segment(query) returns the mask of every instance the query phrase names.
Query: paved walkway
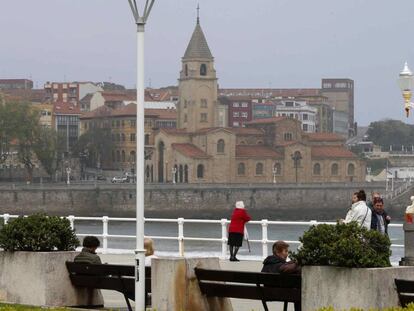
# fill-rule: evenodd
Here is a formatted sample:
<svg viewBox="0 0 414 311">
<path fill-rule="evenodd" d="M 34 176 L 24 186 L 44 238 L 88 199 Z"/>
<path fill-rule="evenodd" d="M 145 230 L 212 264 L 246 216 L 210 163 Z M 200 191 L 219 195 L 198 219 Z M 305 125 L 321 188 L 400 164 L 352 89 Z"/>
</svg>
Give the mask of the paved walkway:
<svg viewBox="0 0 414 311">
<path fill-rule="evenodd" d="M 220 265 L 223 270 L 259 271 L 261 270 L 262 265 L 260 261 L 248 261 L 232 262 L 225 260 L 221 260 Z M 101 290 L 104 297 L 105 308 L 116 310 L 127 310 L 125 301 L 123 295 L 115 291 Z M 264 310 L 261 302 L 259 301 L 235 299 L 231 299 L 232 306 L 234 311 L 259 311 Z M 128 254 L 122 255 L 116 254 L 100 254 L 103 263 L 117 264 L 134 265 L 134 254 Z M 279 303 L 267 303 L 270 310 L 283 310 L 283 303 Z M 289 304 L 288 310 L 293 310 L 293 304 Z"/>
</svg>

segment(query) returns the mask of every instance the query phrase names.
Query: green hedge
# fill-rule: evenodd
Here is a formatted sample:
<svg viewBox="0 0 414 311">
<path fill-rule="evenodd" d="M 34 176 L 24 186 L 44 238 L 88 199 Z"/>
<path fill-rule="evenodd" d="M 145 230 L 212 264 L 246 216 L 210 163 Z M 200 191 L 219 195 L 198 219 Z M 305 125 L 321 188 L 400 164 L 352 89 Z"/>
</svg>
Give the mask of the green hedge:
<svg viewBox="0 0 414 311">
<path fill-rule="evenodd" d="M 324 224 L 313 226 L 299 239 L 302 245 L 297 252 L 291 252 L 290 257 L 295 260 L 301 265 L 325 265 L 347 267 L 357 268 L 380 267 L 385 267 L 390 266 L 390 262 L 389 258 L 391 254 L 390 248 L 391 244 L 388 237 L 376 231 L 361 228 L 357 223 L 353 222 L 349 224 L 344 224 L 330 225 Z"/>
<path fill-rule="evenodd" d="M 79 241 L 75 235 L 75 231 L 71 229 L 69 219 L 54 216 L 50 217 L 43 214 L 36 214 L 26 217 L 21 217 L 11 220 L 0 229 L 0 247 L 7 251 L 52 251 L 56 250 L 61 251 L 66 251 L 73 250 L 80 245 Z"/>
</svg>

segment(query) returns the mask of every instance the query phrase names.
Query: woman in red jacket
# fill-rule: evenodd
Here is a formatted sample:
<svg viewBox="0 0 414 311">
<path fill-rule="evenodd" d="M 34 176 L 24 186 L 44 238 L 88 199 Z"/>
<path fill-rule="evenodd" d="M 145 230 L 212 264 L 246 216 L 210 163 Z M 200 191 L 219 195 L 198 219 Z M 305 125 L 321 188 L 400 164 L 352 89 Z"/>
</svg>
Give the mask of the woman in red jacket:
<svg viewBox="0 0 414 311">
<path fill-rule="evenodd" d="M 230 247 L 230 261 L 240 261 L 236 257 L 238 251 L 240 246 L 242 246 L 243 237 L 244 233 L 244 228 L 246 223 L 252 219 L 248 214 L 245 209 L 244 202 L 242 201 L 236 201 L 235 208 L 233 212 L 231 217 L 231 221 L 228 230 L 229 233 L 228 238 L 228 244 Z"/>
</svg>

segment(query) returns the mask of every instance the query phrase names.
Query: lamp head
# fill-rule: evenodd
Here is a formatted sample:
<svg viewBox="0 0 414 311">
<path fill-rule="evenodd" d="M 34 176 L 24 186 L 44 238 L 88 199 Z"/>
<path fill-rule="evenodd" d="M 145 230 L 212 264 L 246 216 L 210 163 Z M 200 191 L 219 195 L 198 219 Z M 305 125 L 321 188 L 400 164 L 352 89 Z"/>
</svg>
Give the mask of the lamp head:
<svg viewBox="0 0 414 311">
<path fill-rule="evenodd" d="M 411 70 L 409 69 L 408 64 L 409 63 L 405 62 L 403 70 L 400 72 L 398 82 L 400 88 L 402 92 L 407 91 L 411 91 L 411 90 L 413 86 L 413 74 Z"/>
</svg>

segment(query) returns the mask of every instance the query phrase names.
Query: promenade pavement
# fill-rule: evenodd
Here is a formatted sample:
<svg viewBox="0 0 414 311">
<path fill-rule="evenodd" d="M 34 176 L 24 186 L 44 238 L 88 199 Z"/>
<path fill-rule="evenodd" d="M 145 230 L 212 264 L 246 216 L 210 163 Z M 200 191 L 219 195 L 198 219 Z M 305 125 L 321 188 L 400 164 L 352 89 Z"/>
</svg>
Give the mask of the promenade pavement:
<svg viewBox="0 0 414 311">
<path fill-rule="evenodd" d="M 227 260 L 220 260 L 220 265 L 223 270 L 255 271 L 256 272 L 261 270 L 262 265 L 261 261 L 243 260 L 239 262 L 231 262 Z M 127 310 L 125 301 L 123 295 L 114 291 L 102 290 L 105 306 L 106 309 L 119 310 Z M 263 308 L 261 301 L 235 299 L 231 299 L 232 306 L 234 311 L 261 311 Z M 134 263 L 134 254 L 100 254 L 103 263 L 133 265 Z M 269 310 L 283 310 L 283 303 L 273 302 L 268 304 Z M 293 304 L 288 304 L 288 311 L 294 310 Z"/>
</svg>

